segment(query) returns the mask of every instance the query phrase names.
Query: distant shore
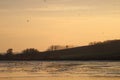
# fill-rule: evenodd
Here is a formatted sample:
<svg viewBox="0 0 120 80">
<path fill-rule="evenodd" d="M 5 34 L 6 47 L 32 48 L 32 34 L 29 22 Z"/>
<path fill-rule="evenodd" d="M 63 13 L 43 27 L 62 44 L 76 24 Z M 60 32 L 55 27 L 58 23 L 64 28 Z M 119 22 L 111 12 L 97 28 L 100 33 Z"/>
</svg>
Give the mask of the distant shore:
<svg viewBox="0 0 120 80">
<path fill-rule="evenodd" d="M 31 61 L 35 60 L 33 61 L 40 60 L 42 61 L 45 60 L 43 61 L 47 60 L 45 61 L 50 60 L 58 60 L 56 61 L 63 60 L 77 60 L 75 61 L 80 60 L 84 61 L 91 60 L 120 60 L 120 40 L 107 40 L 109 41 L 100 42 L 96 42 L 89 44 L 91 45 L 77 47 L 65 49 L 60 50 L 56 50 L 50 51 L 40 52 L 37 50 L 33 48 L 29 49 L 27 49 L 18 54 L 14 54 L 12 51 L 12 49 L 8 49 L 8 50 L 5 54 L 1 54 L 0 56 L 0 60 L 2 61 L 7 60 L 15 60 L 19 61 L 20 60 L 29 61 L 33 60 Z"/>
</svg>

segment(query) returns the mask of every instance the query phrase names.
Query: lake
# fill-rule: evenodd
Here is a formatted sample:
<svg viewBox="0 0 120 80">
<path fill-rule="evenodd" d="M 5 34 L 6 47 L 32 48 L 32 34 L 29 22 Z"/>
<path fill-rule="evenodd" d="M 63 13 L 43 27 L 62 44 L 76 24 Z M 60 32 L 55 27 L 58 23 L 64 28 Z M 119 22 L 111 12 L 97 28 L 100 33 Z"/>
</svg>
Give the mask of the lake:
<svg viewBox="0 0 120 80">
<path fill-rule="evenodd" d="M 79 80 L 77 79 L 82 80 L 120 80 L 120 62 L 118 61 L 0 61 L 0 80 Z"/>
</svg>

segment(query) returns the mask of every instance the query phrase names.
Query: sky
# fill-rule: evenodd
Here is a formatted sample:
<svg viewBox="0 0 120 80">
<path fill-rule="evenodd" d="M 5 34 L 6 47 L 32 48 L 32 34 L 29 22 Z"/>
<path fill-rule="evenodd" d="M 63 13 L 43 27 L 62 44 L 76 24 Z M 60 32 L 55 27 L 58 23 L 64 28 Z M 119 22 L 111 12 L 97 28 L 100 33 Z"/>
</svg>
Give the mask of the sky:
<svg viewBox="0 0 120 80">
<path fill-rule="evenodd" d="M 39 50 L 39 51 L 43 51 L 47 49 L 49 46 L 54 45 L 68 45 L 81 46 L 89 44 L 90 42 L 99 41 L 110 40 L 115 39 L 119 39 L 120 37 L 120 0 L 0 0 L 0 52 L 4 52 L 9 48 L 13 48 L 15 52 L 19 52 L 27 48 L 35 48 Z"/>
</svg>

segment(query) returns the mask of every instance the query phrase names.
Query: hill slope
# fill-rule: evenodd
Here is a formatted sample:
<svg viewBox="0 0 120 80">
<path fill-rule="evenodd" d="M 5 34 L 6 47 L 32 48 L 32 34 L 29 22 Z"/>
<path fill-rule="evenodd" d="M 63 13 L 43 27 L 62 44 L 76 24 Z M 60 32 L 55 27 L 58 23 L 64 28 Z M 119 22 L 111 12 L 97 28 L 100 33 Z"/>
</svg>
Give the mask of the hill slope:
<svg viewBox="0 0 120 80">
<path fill-rule="evenodd" d="M 68 59 L 75 60 L 73 59 L 78 60 L 119 60 L 120 58 L 120 40 L 113 40 L 111 41 L 107 41 L 99 43 L 96 43 L 92 45 L 85 46 L 73 48 L 64 50 L 50 52 L 48 53 L 53 55 L 49 56 L 52 58 L 50 59 Z"/>
<path fill-rule="evenodd" d="M 4 55 L 0 55 L 0 60 L 120 60 L 120 40 L 109 40 L 111 41 L 107 41 L 91 44 L 93 45 L 84 46 L 73 48 L 61 50 L 52 51 L 40 52 L 31 53 L 27 54 L 29 53 L 25 54 L 27 53 L 23 54 L 25 53 L 18 54 Z"/>
</svg>

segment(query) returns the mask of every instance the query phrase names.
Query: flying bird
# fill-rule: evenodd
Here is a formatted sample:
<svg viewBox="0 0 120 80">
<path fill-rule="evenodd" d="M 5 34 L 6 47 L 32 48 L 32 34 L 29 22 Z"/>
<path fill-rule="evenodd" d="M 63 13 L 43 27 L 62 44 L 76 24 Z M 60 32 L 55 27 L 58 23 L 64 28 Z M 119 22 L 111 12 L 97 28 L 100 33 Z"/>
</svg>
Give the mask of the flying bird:
<svg viewBox="0 0 120 80">
<path fill-rule="evenodd" d="M 29 20 L 26 21 L 29 22 Z"/>
</svg>

